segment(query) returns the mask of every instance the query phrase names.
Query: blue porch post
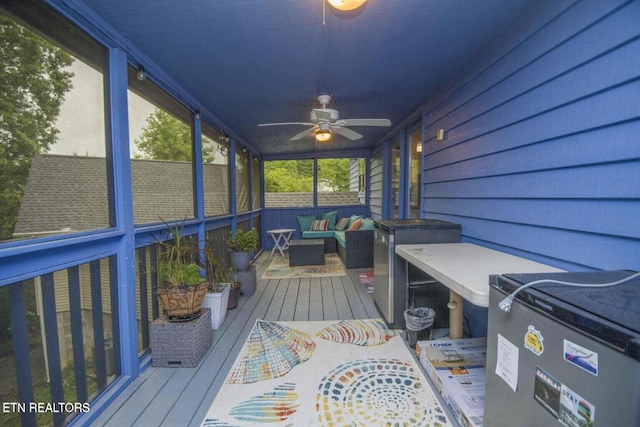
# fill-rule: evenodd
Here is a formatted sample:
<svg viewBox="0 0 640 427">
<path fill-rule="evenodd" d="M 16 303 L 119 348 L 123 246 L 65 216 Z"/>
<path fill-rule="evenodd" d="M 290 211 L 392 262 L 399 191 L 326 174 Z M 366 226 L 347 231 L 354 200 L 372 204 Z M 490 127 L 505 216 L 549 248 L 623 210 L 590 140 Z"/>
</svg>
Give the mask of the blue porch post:
<svg viewBox="0 0 640 427">
<path fill-rule="evenodd" d="M 205 228 L 204 221 L 205 217 L 204 200 L 203 170 L 202 152 L 201 129 L 201 118 L 198 110 L 193 115 L 193 165 L 194 193 L 196 219 L 200 220 L 197 233 L 199 250 L 203 251 L 205 244 Z"/>
<path fill-rule="evenodd" d="M 382 159 L 383 176 L 382 181 L 382 194 L 381 219 L 389 219 L 391 210 L 391 199 L 390 197 L 392 189 L 392 180 L 393 166 L 391 163 L 391 155 L 392 141 L 387 141 L 383 144 Z"/>
<path fill-rule="evenodd" d="M 140 371 L 138 356 L 137 337 L 135 272 L 135 237 L 131 172 L 127 96 L 128 83 L 127 78 L 127 57 L 125 52 L 116 48 L 110 48 L 108 105 L 111 105 L 110 123 L 113 161 L 113 187 L 114 191 L 116 227 L 123 232 L 123 237 L 117 242 L 117 273 L 119 312 L 120 316 L 121 360 L 122 376 L 136 377 Z"/>
<path fill-rule="evenodd" d="M 231 232 L 235 233 L 237 225 L 237 221 L 236 190 L 236 151 L 237 147 L 235 139 L 231 138 L 229 146 L 229 182 L 230 204 L 230 213 L 232 217 L 231 226 Z"/>
</svg>

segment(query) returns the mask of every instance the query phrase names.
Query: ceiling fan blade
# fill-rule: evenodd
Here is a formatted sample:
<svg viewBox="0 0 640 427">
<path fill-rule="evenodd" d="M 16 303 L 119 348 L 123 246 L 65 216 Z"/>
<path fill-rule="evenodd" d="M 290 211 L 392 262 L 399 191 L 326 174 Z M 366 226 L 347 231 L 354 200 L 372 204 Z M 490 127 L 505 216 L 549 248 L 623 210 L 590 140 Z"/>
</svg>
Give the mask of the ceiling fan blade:
<svg viewBox="0 0 640 427">
<path fill-rule="evenodd" d="M 298 140 L 310 135 L 315 132 L 316 127 L 314 126 L 310 128 L 303 131 L 298 134 L 297 134 L 290 139 L 291 141 Z"/>
<path fill-rule="evenodd" d="M 312 117 L 312 121 L 315 117 L 315 120 L 322 121 L 331 121 L 332 119 L 331 111 L 327 109 L 313 109 Z"/>
<path fill-rule="evenodd" d="M 338 121 L 345 126 L 391 126 L 391 121 L 387 119 L 342 119 Z"/>
<path fill-rule="evenodd" d="M 313 124 L 314 123 L 304 122 L 284 122 L 282 123 L 268 123 L 258 124 L 258 126 L 262 127 L 267 126 L 271 126 L 290 125 L 299 125 L 312 126 Z"/>
<path fill-rule="evenodd" d="M 332 131 L 345 137 L 352 140 L 356 140 L 362 138 L 362 135 L 354 131 L 347 128 L 341 127 L 333 127 Z"/>
</svg>

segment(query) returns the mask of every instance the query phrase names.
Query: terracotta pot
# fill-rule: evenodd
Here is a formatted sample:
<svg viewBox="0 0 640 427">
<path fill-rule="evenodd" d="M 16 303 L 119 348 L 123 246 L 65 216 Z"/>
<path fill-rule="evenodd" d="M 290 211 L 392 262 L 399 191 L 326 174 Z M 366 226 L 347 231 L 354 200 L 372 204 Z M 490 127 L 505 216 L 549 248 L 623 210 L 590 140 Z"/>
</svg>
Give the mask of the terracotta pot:
<svg viewBox="0 0 640 427">
<path fill-rule="evenodd" d="M 158 290 L 158 299 L 160 304 L 163 308 L 170 321 L 177 321 L 196 317 L 200 311 L 202 303 L 207 292 L 207 283 L 205 282 L 197 286 L 188 286 L 168 288 L 163 288 Z"/>
<path fill-rule="evenodd" d="M 236 282 L 235 286 L 230 289 L 229 295 L 228 306 L 227 308 L 228 310 L 236 308 L 238 304 L 241 287 L 241 284 L 238 282 Z"/>
</svg>

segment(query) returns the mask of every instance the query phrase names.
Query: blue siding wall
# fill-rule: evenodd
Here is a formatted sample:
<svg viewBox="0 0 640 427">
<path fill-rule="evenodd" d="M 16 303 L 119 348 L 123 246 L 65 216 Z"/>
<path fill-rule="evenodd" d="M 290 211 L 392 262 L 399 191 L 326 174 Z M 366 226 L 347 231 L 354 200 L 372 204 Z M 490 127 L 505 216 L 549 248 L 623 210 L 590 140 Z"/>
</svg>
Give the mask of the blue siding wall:
<svg viewBox="0 0 640 427">
<path fill-rule="evenodd" d="M 604 1 L 542 2 L 473 63 L 466 72 L 426 102 L 425 111 L 424 217 L 444 219 L 462 224 L 463 240 L 491 247 L 570 270 L 593 269 L 640 269 L 640 2 Z M 445 141 L 437 142 L 435 136 L 439 128 L 445 129 Z"/>
</svg>

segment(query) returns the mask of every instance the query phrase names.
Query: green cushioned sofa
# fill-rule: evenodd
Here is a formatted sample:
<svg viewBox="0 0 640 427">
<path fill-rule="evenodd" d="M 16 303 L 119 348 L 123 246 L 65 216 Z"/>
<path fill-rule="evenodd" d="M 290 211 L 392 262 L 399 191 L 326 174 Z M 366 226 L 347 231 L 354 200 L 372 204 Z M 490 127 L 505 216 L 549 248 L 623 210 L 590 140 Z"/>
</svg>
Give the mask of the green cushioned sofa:
<svg viewBox="0 0 640 427">
<path fill-rule="evenodd" d="M 346 218 L 342 220 L 342 224 L 346 224 L 345 229 L 336 229 L 336 223 L 341 221 L 336 221 L 337 210 L 323 214 L 321 219 L 328 219 L 328 230 L 311 230 L 312 222 L 317 219 L 314 215 L 310 215 L 298 216 L 298 221 L 300 228 L 301 235 L 303 239 L 317 239 L 322 238 L 325 243 L 325 253 L 335 253 L 337 252 L 346 268 L 350 269 L 355 268 L 369 268 L 373 267 L 373 219 L 369 218 L 363 218 L 358 215 L 352 215 L 347 223 Z M 360 226 L 354 226 L 354 223 L 359 220 Z M 349 228 L 355 228 L 350 231 Z"/>
</svg>

